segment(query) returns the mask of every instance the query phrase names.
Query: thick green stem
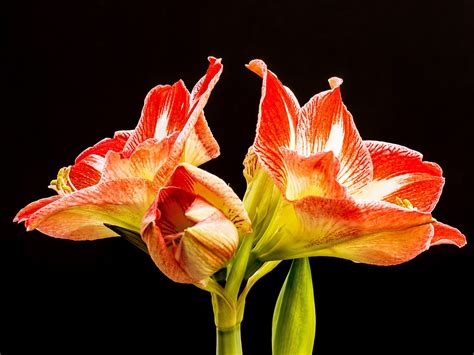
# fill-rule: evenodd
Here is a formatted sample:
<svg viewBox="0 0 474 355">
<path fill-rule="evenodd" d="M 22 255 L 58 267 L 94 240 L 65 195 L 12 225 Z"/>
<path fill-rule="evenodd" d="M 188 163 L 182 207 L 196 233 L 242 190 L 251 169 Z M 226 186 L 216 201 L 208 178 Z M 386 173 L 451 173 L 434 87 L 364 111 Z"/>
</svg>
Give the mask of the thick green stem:
<svg viewBox="0 0 474 355">
<path fill-rule="evenodd" d="M 242 355 L 242 348 L 240 330 L 240 323 L 231 328 L 223 329 L 217 328 L 216 337 L 217 335 L 217 340 L 216 355 Z"/>
</svg>

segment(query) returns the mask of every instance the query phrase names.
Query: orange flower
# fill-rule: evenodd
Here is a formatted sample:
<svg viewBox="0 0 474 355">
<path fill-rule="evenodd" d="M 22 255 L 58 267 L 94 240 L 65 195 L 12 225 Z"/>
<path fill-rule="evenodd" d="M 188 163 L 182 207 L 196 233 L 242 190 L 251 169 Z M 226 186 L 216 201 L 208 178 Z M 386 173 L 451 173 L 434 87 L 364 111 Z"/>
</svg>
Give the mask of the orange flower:
<svg viewBox="0 0 474 355">
<path fill-rule="evenodd" d="M 17 222 L 24 222 L 28 230 L 36 229 L 52 237 L 79 240 L 89 240 L 117 236 L 104 223 L 139 232 L 143 216 L 153 202 L 160 187 L 164 185 L 180 161 L 197 165 L 217 156 L 219 152 L 219 148 L 211 133 L 204 117 L 203 110 L 212 90 L 219 78 L 222 68 L 221 60 L 209 57 L 210 64 L 206 74 L 189 93 L 181 80 L 172 85 L 160 85 L 152 89 L 147 96 L 140 120 L 135 130 L 117 132 L 113 138 L 107 138 L 80 154 L 74 165 L 60 170 L 57 179 L 53 180 L 50 187 L 57 191 L 58 195 L 36 201 L 23 208 L 13 220 Z"/>
<path fill-rule="evenodd" d="M 431 213 L 440 196 L 444 181 L 440 167 L 436 164 L 422 161 L 422 154 L 404 147 L 382 142 L 362 141 L 355 126 L 351 115 L 342 102 L 340 92 L 341 79 L 329 78 L 331 90 L 317 94 L 301 107 L 292 92 L 282 84 L 261 60 L 252 60 L 247 67 L 263 78 L 257 136 L 246 160 L 246 176 L 249 182 L 248 201 L 259 195 L 259 203 L 249 203 L 249 211 L 255 227 L 260 229 L 253 255 L 263 261 L 289 259 L 310 256 L 334 256 L 375 265 L 390 265 L 405 262 L 433 245 L 448 243 L 462 247 L 466 242 L 464 235 L 457 230 L 433 219 Z"/>
</svg>

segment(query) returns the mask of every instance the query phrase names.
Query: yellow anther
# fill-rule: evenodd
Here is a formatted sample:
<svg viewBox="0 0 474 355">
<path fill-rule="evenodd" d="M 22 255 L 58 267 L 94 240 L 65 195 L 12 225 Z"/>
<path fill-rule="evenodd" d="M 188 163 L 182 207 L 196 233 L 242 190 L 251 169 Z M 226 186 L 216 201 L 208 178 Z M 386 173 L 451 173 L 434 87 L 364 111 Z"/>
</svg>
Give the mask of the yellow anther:
<svg viewBox="0 0 474 355">
<path fill-rule="evenodd" d="M 413 204 L 407 199 L 402 199 L 398 197 L 395 197 L 395 203 L 401 207 L 406 208 L 412 210 L 417 210 L 417 208 L 413 206 Z"/>
<path fill-rule="evenodd" d="M 71 193 L 75 191 L 75 189 L 72 184 L 69 178 L 69 174 L 71 169 L 71 167 L 63 167 L 58 171 L 57 178 L 51 181 L 49 187 L 50 188 L 56 191 L 58 194 L 62 195 L 66 195 Z"/>
<path fill-rule="evenodd" d="M 404 199 L 403 202 L 406 208 L 413 209 L 414 209 L 413 205 L 412 204 L 408 199 Z"/>
</svg>

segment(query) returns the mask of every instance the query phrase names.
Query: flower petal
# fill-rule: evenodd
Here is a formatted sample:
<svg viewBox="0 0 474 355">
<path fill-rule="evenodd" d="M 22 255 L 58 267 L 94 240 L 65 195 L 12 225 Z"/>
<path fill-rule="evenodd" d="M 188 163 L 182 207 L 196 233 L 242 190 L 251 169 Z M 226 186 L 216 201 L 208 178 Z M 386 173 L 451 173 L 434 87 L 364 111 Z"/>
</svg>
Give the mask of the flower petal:
<svg viewBox="0 0 474 355">
<path fill-rule="evenodd" d="M 119 131 L 115 133 L 113 138 L 105 138 L 92 147 L 89 148 L 84 151 L 76 158 L 75 163 L 71 168 L 69 175 L 70 182 L 76 190 L 82 189 L 96 184 L 100 181 L 101 174 L 105 160 L 105 155 L 110 151 L 121 152 L 133 131 Z"/>
<path fill-rule="evenodd" d="M 158 176 L 155 182 L 158 187 L 163 185 L 171 172 L 161 172 L 161 168 L 167 159 L 172 146 L 178 134 L 176 133 L 158 141 L 152 138 L 138 145 L 129 158 L 123 156 L 119 153 L 113 152 L 108 153 L 100 182 L 122 179 L 133 178 L 142 178 L 150 181 L 154 181 L 156 176 Z"/>
<path fill-rule="evenodd" d="M 199 281 L 203 281 L 225 266 L 234 254 L 237 249 L 239 241 L 239 235 L 237 230 L 233 223 L 224 216 L 223 212 L 218 211 L 185 231 L 182 238 L 178 255 L 178 261 L 181 266 L 192 279 Z"/>
<path fill-rule="evenodd" d="M 174 133 L 179 132 L 175 145 L 169 157 L 167 164 L 172 168 L 181 160 L 188 137 L 193 136 L 188 149 L 188 156 L 191 161 L 200 163 L 208 160 L 218 154 L 218 144 L 213 138 L 202 113 L 212 91 L 219 78 L 223 68 L 220 59 L 209 57 L 209 66 L 205 76 L 195 85 L 191 96 L 181 80 L 171 86 L 159 86 L 152 90 L 147 96 L 140 120 L 134 134 L 127 143 L 124 152 L 126 156 L 130 155 L 137 145 L 147 139 L 152 138 L 161 139 Z M 194 154 L 190 154 L 191 149 L 197 150 Z M 203 140 L 197 145 L 196 139 Z"/>
<path fill-rule="evenodd" d="M 191 97 L 190 109 L 186 124 L 180 132 L 177 138 L 172 151 L 166 164 L 174 169 L 177 164 L 183 160 L 183 153 L 185 150 L 185 146 L 190 136 L 194 132 L 204 140 L 201 145 L 193 144 L 193 141 L 189 142 L 191 149 L 210 149 L 206 151 L 189 156 L 193 160 L 198 156 L 202 156 L 206 158 L 217 153 L 216 148 L 217 143 L 211 138 L 212 134 L 203 126 L 203 122 L 196 128 L 197 123 L 199 119 L 204 120 L 203 111 L 213 89 L 219 79 L 223 67 L 220 60 L 210 56 L 208 59 L 210 63 L 205 76 L 197 83 L 192 92 Z"/>
<path fill-rule="evenodd" d="M 397 198 L 409 200 L 414 207 L 424 212 L 431 212 L 437 203 L 441 194 L 444 183 L 441 167 L 434 163 L 422 161 L 422 154 L 415 151 L 399 145 L 382 142 L 372 141 L 366 141 L 365 143 L 369 150 L 373 164 L 374 172 L 373 180 L 357 192 L 353 197 L 364 200 L 382 200 L 395 203 Z"/>
<path fill-rule="evenodd" d="M 332 151 L 321 153 L 317 153 L 308 157 L 302 156 L 295 151 L 282 148 L 282 152 L 287 173 L 286 198 L 293 201 L 308 196 L 318 196 L 338 199 L 346 197 L 346 190 L 336 179 L 339 169 L 339 163 Z"/>
<path fill-rule="evenodd" d="M 211 91 L 219 79 L 220 75 L 222 72 L 223 66 L 220 59 L 210 56 L 208 57 L 209 65 L 206 73 L 196 84 L 193 88 L 191 94 L 191 104 L 192 110 L 195 110 L 194 106 L 199 105 L 203 97 L 206 102 Z"/>
<path fill-rule="evenodd" d="M 181 267 L 168 248 L 159 228 L 156 224 L 153 217 L 148 217 L 151 221 L 145 224 L 141 233 L 143 239 L 147 246 L 150 256 L 160 270 L 173 281 L 181 283 L 195 283 L 195 280 L 190 277 Z M 153 212 L 153 209 L 149 210 Z"/>
<path fill-rule="evenodd" d="M 59 195 L 55 195 L 53 196 L 52 196 L 35 201 L 29 204 L 18 212 L 13 221 L 13 222 L 17 222 L 19 223 L 27 221 L 30 217 L 30 216 L 36 212 L 40 209 L 61 198 L 61 196 Z"/>
<path fill-rule="evenodd" d="M 433 227 L 430 223 L 398 231 L 392 231 L 370 234 L 341 243 L 320 251 L 319 256 L 333 256 L 367 264 L 386 266 L 399 264 L 410 260 L 429 248 L 431 239 L 433 236 Z"/>
<path fill-rule="evenodd" d="M 103 157 L 110 151 L 118 152 L 122 151 L 127 141 L 132 134 L 134 130 L 128 130 L 124 131 L 116 131 L 113 138 L 106 138 L 102 140 L 93 146 L 85 150 L 76 158 L 75 163 L 77 163 L 91 155 L 95 155 Z"/>
<path fill-rule="evenodd" d="M 154 88 L 147 94 L 141 116 L 138 124 L 125 146 L 124 151 L 125 156 L 129 156 L 139 144 L 151 138 L 159 140 L 164 138 L 172 133 L 181 131 L 185 125 L 187 121 L 189 109 L 189 93 L 181 80 L 171 86 L 169 85 L 159 85 Z"/>
<path fill-rule="evenodd" d="M 314 96 L 301 108 L 297 130 L 297 150 L 302 154 L 307 156 L 316 153 L 332 151 L 340 163 L 340 169 L 337 180 L 348 189 L 350 195 L 372 180 L 372 165 L 369 153 L 362 140 L 356 128 L 351 115 L 342 101 L 339 87 L 342 83 L 342 79 L 336 78 L 329 79 L 331 90 L 320 93 Z"/>
<path fill-rule="evenodd" d="M 241 200 L 225 182 L 216 176 L 192 165 L 185 163 L 181 163 L 176 169 L 168 182 L 168 186 L 175 186 L 200 196 L 224 213 L 227 218 L 234 223 L 241 235 L 246 234 L 251 232 L 251 223 Z"/>
<path fill-rule="evenodd" d="M 139 232 L 142 218 L 148 208 L 152 203 L 155 196 L 150 182 L 142 179 L 122 179 L 99 184 L 88 188 L 83 189 L 52 202 L 39 209 L 24 222 L 28 230 L 37 229 L 43 233 L 53 237 L 76 240 L 91 240 L 115 236 L 112 232 L 102 224 L 106 223 Z"/>
<path fill-rule="evenodd" d="M 466 243 L 466 237 L 457 229 L 448 225 L 444 224 L 440 222 L 433 223 L 434 229 L 434 235 L 431 241 L 431 246 L 445 244 L 451 244 L 455 245 L 459 247 L 463 247 Z"/>
<path fill-rule="evenodd" d="M 337 245 L 341 244 L 340 249 L 347 242 L 353 242 L 357 239 L 371 235 L 403 231 L 410 228 L 434 222 L 430 214 L 404 208 L 385 202 L 372 202 L 356 201 L 352 199 L 342 199 L 338 200 L 311 196 L 285 205 L 279 209 L 279 215 L 274 217 L 275 221 L 281 220 L 278 226 L 271 228 L 276 232 L 260 239 L 254 250 L 262 261 L 288 259 L 309 256 L 325 255 L 326 250 L 331 250 Z"/>
<path fill-rule="evenodd" d="M 198 166 L 220 155 L 220 148 L 211 131 L 202 112 L 188 137 L 185 144 L 182 161 Z"/>
<path fill-rule="evenodd" d="M 286 180 L 286 176 L 284 168 L 284 160 L 280 147 L 285 147 L 294 151 L 296 142 L 296 130 L 298 119 L 298 105 L 294 96 L 289 89 L 284 87 L 275 74 L 268 70 L 266 64 L 260 60 L 252 60 L 246 67 L 254 72 L 262 78 L 262 89 L 257 128 L 257 133 L 253 147 L 261 163 L 271 176 L 281 191 L 285 191 Z"/>
</svg>

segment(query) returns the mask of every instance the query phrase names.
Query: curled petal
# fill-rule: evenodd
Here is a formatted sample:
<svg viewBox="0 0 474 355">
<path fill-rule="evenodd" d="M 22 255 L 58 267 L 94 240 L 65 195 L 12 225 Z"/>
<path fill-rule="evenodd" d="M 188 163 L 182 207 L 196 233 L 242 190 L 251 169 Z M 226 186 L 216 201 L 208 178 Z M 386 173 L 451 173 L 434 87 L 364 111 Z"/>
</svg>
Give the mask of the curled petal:
<svg viewBox="0 0 474 355">
<path fill-rule="evenodd" d="M 182 163 L 176 169 L 168 182 L 168 186 L 175 186 L 199 196 L 200 196 L 224 213 L 227 218 L 234 223 L 241 235 L 243 235 L 251 232 L 251 223 L 242 202 L 229 186 L 221 179 L 216 176 L 201 169 L 186 163 Z"/>
<path fill-rule="evenodd" d="M 405 147 L 389 143 L 372 141 L 366 141 L 365 143 L 369 149 L 374 167 L 374 176 L 372 181 L 354 194 L 354 198 L 365 200 L 382 200 L 395 203 L 397 199 L 408 199 L 413 206 L 421 211 L 427 212 L 431 212 L 437 203 L 441 194 L 444 183 L 441 169 L 437 164 L 429 162 L 423 162 L 421 154 Z"/>
<path fill-rule="evenodd" d="M 463 247 L 466 243 L 466 237 L 457 229 L 448 225 L 438 222 L 433 223 L 434 229 L 434 235 L 431 241 L 431 245 L 450 244 L 455 245 L 459 247 Z"/>
<path fill-rule="evenodd" d="M 47 235 L 59 238 L 77 240 L 92 240 L 115 236 L 112 232 L 102 224 L 106 223 L 136 231 L 140 230 L 141 221 L 146 211 L 153 201 L 154 195 L 150 182 L 140 179 L 122 179 L 99 184 L 76 192 L 56 200 L 39 209 L 25 220 L 27 230 L 37 229 Z"/>
</svg>

